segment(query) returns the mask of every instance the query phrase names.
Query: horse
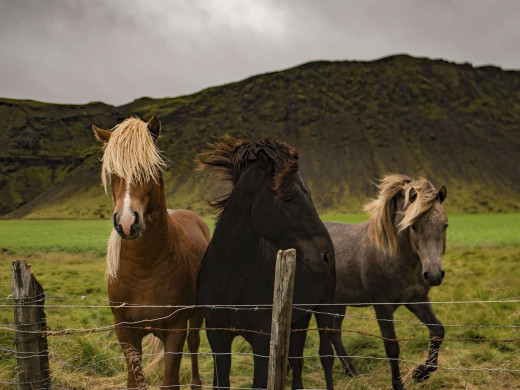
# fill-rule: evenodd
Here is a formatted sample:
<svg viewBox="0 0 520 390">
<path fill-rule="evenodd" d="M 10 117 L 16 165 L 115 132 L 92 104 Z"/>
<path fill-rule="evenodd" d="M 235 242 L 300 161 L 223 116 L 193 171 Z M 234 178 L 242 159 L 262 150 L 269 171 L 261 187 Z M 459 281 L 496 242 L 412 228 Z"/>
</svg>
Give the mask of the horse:
<svg viewBox="0 0 520 390">
<path fill-rule="evenodd" d="M 291 324 L 292 330 L 289 349 L 289 364 L 293 371 L 292 388 L 303 388 L 301 374 L 303 362 L 303 349 L 311 313 L 300 306 L 300 311 L 296 308 L 298 304 L 332 304 L 335 280 L 334 250 L 330 237 L 314 207 L 309 189 L 298 171 L 298 152 L 283 141 L 265 137 L 256 141 L 236 139 L 230 136 L 222 136 L 196 157 L 200 169 L 209 171 L 229 185 L 230 192 L 209 203 L 214 207 L 217 217 L 212 239 L 202 261 L 197 284 L 197 301 L 202 306 L 206 322 L 206 333 L 214 358 L 214 374 L 213 385 L 215 389 L 230 388 L 231 345 L 234 338 L 239 334 L 252 346 L 254 361 L 253 388 L 267 388 L 272 306 L 276 256 L 279 249 L 295 248 L 297 260 Z M 334 358 L 329 331 L 321 330 L 320 335 L 320 353 L 328 389 L 333 389 L 332 370 Z M 332 316 L 317 314 L 319 328 L 332 328 Z"/>
<path fill-rule="evenodd" d="M 444 327 L 434 314 L 428 294 L 431 287 L 440 285 L 445 274 L 442 264 L 442 257 L 445 252 L 447 217 L 442 205 L 447 195 L 446 187 L 442 186 L 438 191 L 424 178 L 416 179 L 400 174 L 392 174 L 384 177 L 378 185 L 378 197 L 365 205 L 365 209 L 370 215 L 369 221 L 361 224 L 345 224 L 330 222 L 325 223 L 334 243 L 337 263 L 336 302 L 345 304 L 334 306 L 337 314 L 334 324 L 333 344 L 347 374 L 358 374 L 342 343 L 341 334 L 342 323 L 347 305 L 373 304 L 391 368 L 393 389 L 405 389 L 399 370 L 399 348 L 393 322 L 393 314 L 399 306 L 404 305 L 428 328 L 431 335 L 429 353 L 425 363 L 415 368 L 412 377 L 416 382 L 426 380 L 436 369 L 439 348 L 444 336 Z"/>
<path fill-rule="evenodd" d="M 197 353 L 200 343 L 199 331 L 203 322 L 202 312 L 194 308 L 196 293 L 196 280 L 202 257 L 210 240 L 210 229 L 196 213 L 186 210 L 167 210 L 162 171 L 165 163 L 156 144 L 161 130 L 161 122 L 154 115 L 147 123 L 136 117 L 128 118 L 109 131 L 92 126 L 96 139 L 103 143 L 102 180 L 106 193 L 111 186 L 114 204 L 113 229 L 108 242 L 107 260 L 108 295 L 115 324 L 115 330 L 126 359 L 128 375 L 127 388 L 145 388 L 146 384 L 142 368 L 142 340 L 145 335 L 151 333 L 162 341 L 165 350 L 163 386 L 179 386 L 179 371 L 183 348 L 187 335 L 192 367 L 192 388 L 202 385 L 199 374 Z M 188 333 L 188 320 L 191 328 Z"/>
</svg>

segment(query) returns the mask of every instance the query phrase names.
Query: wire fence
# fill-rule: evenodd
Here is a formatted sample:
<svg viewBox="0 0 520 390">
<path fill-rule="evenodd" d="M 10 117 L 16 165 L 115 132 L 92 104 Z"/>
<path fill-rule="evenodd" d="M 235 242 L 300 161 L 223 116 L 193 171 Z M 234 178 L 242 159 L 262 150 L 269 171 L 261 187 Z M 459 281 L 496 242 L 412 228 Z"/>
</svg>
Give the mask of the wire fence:
<svg viewBox="0 0 520 390">
<path fill-rule="evenodd" d="M 39 336 L 44 335 L 48 337 L 81 336 L 97 333 L 112 332 L 118 327 L 139 327 L 171 316 L 183 310 L 190 310 L 194 308 L 209 308 L 217 310 L 249 311 L 272 310 L 272 305 L 217 305 L 199 306 L 149 305 L 130 304 L 125 302 L 113 302 L 108 300 L 85 296 L 47 296 L 44 306 L 40 296 L 25 298 L 25 302 L 32 302 L 29 306 L 42 307 L 46 310 L 106 310 L 112 307 L 133 307 L 171 309 L 171 313 L 164 317 L 92 327 L 53 329 L 49 327 L 43 331 L 36 331 L 20 329 L 13 323 L 1 323 L 0 331 L 7 333 L 15 333 L 19 332 Z M 479 372 L 492 372 L 520 375 L 520 355 L 517 348 L 520 341 L 518 319 L 520 312 L 520 299 L 506 299 L 501 300 L 438 301 L 428 302 L 413 302 L 391 303 L 391 305 L 412 305 L 423 304 L 446 305 L 462 305 L 471 309 L 471 305 L 511 305 L 509 323 L 505 324 L 502 317 L 499 323 L 471 324 L 451 323 L 442 324 L 446 328 L 475 330 L 475 329 L 507 332 L 508 337 L 485 337 L 481 335 L 464 337 L 445 337 L 443 343 L 465 342 L 476 343 L 511 343 L 512 348 L 511 368 L 503 367 L 467 367 L 454 365 L 438 364 L 436 368 L 446 371 L 454 371 L 465 374 L 465 382 L 460 388 L 467 388 L 470 373 Z M 45 352 L 55 364 L 69 371 L 89 373 L 98 366 L 126 360 L 122 354 L 114 357 L 100 358 L 83 365 L 79 365 L 72 363 L 50 348 Z M 345 318 L 354 320 L 370 322 L 387 321 L 414 327 L 422 327 L 436 324 L 428 324 L 418 321 L 398 319 L 384 320 L 365 315 L 354 315 L 346 313 Z M 5 338 L 0 339 L 0 359 L 11 358 L 16 359 L 40 356 L 39 353 L 20 353 L 10 345 L 1 345 Z M 334 315 L 320 308 L 344 304 L 315 305 L 295 304 L 293 308 L 311 314 L 325 314 Z M 339 331 L 346 334 L 357 334 L 361 336 L 384 340 L 380 333 L 365 330 L 344 328 Z M 370 362 L 370 367 L 375 362 L 393 360 L 382 356 L 348 355 L 351 360 Z M 0 311 L 12 311 L 17 304 L 23 303 L 10 296 L 0 299 Z M 399 342 L 431 342 L 430 338 L 405 337 L 395 339 Z M 0 377 L 0 388 L 16 388 L 21 382 L 5 380 Z M 256 355 L 251 352 L 238 352 L 231 352 L 231 356 L 238 356 L 250 358 L 267 356 Z M 232 332 L 253 332 L 268 335 L 269 333 L 245 329 L 227 328 L 218 328 Z M 209 351 L 202 351 L 197 354 L 202 358 L 212 360 L 214 354 Z M 399 363 L 415 365 L 424 364 L 416 361 L 398 358 Z M 368 303 L 351 304 L 347 306 L 363 306 L 386 305 L 389 303 Z M 313 354 L 303 355 L 304 360 L 317 359 L 324 356 Z M 169 329 L 162 329 L 145 326 L 147 331 L 180 331 Z M 153 353 L 144 353 L 143 358 L 153 358 L 159 354 Z M 69 389 L 64 385 L 54 385 L 52 389 Z M 319 327 L 311 327 L 303 331 L 319 331 Z M 153 388 L 167 388 L 164 386 L 153 386 Z M 212 388 L 209 384 L 201 388 Z M 178 352 L 187 355 L 192 355 L 187 352 Z M 244 387 L 231 387 L 236 390 Z M 201 327 L 203 331 L 211 328 Z"/>
</svg>

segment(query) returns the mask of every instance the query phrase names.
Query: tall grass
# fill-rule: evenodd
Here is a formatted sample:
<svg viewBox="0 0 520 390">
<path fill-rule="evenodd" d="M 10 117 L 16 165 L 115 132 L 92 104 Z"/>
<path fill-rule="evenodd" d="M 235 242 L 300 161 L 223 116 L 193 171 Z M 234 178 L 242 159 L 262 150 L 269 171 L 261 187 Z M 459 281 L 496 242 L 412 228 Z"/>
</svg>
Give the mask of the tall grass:
<svg viewBox="0 0 520 390">
<path fill-rule="evenodd" d="M 44 287 L 47 297 L 47 324 L 51 330 L 104 328 L 113 322 L 111 311 L 106 306 L 106 291 L 104 251 L 111 224 L 107 221 L 0 221 L 0 299 L 11 294 L 11 261 L 24 257 L 31 265 L 36 277 Z M 520 304 L 503 302 L 493 304 L 479 303 L 434 304 L 434 310 L 444 324 L 453 325 L 446 328 L 446 341 L 442 344 L 439 363 L 442 367 L 426 383 L 416 384 L 410 379 L 415 363 L 401 362 L 401 370 L 408 389 L 476 389 L 496 387 L 514 389 L 520 381 L 519 373 L 492 371 L 467 371 L 487 368 L 520 369 L 520 354 L 518 350 Z M 431 301 L 479 301 L 520 299 L 520 251 L 520 214 L 501 215 L 450 215 L 447 252 L 444 257 L 446 276 L 444 284 L 431 290 Z M 49 337 L 53 386 L 61 388 L 105 389 L 125 387 L 125 366 L 115 333 L 110 331 Z M 334 378 L 337 389 L 389 389 L 391 376 L 388 363 L 382 360 L 386 355 L 372 308 L 348 308 L 343 337 L 350 355 L 361 356 L 353 360 L 363 375 L 354 379 L 342 375 L 338 360 L 334 366 Z M 401 321 L 396 324 L 397 336 L 408 340 L 400 343 L 402 360 L 421 362 L 426 358 L 428 331 L 403 307 L 396 312 L 395 318 Z M 16 381 L 15 361 L 9 351 L 14 349 L 14 332 L 7 326 L 13 323 L 12 307 L 0 306 L 0 382 Z M 250 388 L 252 380 L 252 357 L 233 355 L 232 386 Z M 325 388 L 319 357 L 305 358 L 304 382 L 307 388 Z M 203 331 L 200 361 L 202 378 L 205 385 L 212 383 L 213 364 L 206 337 Z M 305 352 L 306 357 L 318 355 L 319 338 L 316 330 L 309 330 Z M 324 215 L 323 219 L 354 223 L 365 221 L 366 215 Z M 236 338 L 232 351 L 250 353 L 250 347 L 242 338 Z M 189 359 L 184 358 L 182 364 L 182 383 L 189 383 L 190 369 Z M 160 383 L 161 370 L 148 373 L 152 384 Z M 517 328 L 493 328 L 489 326 L 517 326 Z M 0 388 L 15 388 L 1 383 Z M 311 328 L 317 327 L 313 320 Z"/>
</svg>

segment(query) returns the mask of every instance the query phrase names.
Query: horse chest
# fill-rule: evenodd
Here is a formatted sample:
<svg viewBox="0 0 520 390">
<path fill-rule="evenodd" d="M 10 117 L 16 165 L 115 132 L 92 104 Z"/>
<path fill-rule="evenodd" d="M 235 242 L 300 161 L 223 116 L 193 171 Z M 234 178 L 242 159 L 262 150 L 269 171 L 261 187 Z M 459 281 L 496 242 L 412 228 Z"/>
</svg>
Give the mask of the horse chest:
<svg viewBox="0 0 520 390">
<path fill-rule="evenodd" d="M 424 283 L 413 283 L 407 285 L 403 290 L 403 301 L 409 301 L 414 302 L 419 300 L 422 301 L 426 298 L 430 287 L 426 287 Z"/>
<path fill-rule="evenodd" d="M 135 304 L 171 304 L 175 302 L 186 304 L 190 304 L 194 303 L 194 278 L 181 267 L 175 267 L 173 261 L 163 261 L 160 267 L 147 266 L 144 264 L 137 265 L 122 261 L 117 279 L 109 281 L 108 288 L 109 297 L 111 301 L 132 303 Z"/>
</svg>

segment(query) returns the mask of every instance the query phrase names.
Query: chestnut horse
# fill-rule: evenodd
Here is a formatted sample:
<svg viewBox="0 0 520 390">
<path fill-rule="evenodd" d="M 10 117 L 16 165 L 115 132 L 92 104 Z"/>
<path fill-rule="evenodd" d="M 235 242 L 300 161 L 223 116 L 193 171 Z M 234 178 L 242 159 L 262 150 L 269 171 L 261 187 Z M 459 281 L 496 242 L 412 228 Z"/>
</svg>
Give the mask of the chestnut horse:
<svg viewBox="0 0 520 390">
<path fill-rule="evenodd" d="M 210 231 L 204 221 L 190 210 L 167 210 L 162 170 L 164 163 L 156 144 L 161 128 L 160 122 L 155 116 L 147 123 L 137 118 L 128 118 L 109 131 L 92 126 L 96 138 L 103 143 L 102 180 L 106 190 L 111 186 L 114 203 L 113 230 L 109 240 L 107 255 L 108 294 L 114 318 L 116 333 L 126 359 L 128 375 L 127 384 L 129 388 L 142 388 L 147 386 L 142 370 L 142 338 L 150 332 L 163 342 L 165 354 L 164 361 L 165 365 L 163 386 L 179 386 L 179 371 L 184 343 L 187 336 L 192 366 L 192 387 L 201 385 L 198 369 L 199 330 L 203 321 L 202 311 L 194 309 L 196 294 L 196 281 L 202 257 L 210 240 Z M 188 333 L 188 320 L 191 328 Z M 189 306 L 184 309 L 177 306 Z"/>
<path fill-rule="evenodd" d="M 393 174 L 385 177 L 379 186 L 378 198 L 367 204 L 364 209 L 371 214 L 369 221 L 353 225 L 325 222 L 335 246 L 337 266 L 337 277 L 335 300 L 345 305 L 334 306 L 338 314 L 334 321 L 333 345 L 348 374 L 358 374 L 342 344 L 340 331 L 346 307 L 350 304 L 358 306 L 364 303 L 373 303 L 382 335 L 387 356 L 390 360 L 393 389 L 404 389 L 399 369 L 399 348 L 393 322 L 393 312 L 403 304 L 424 324 L 429 328 L 431 339 L 429 355 L 426 361 L 414 370 L 412 377 L 417 383 L 426 379 L 436 370 L 439 348 L 444 336 L 444 327 L 434 314 L 428 295 L 430 288 L 441 284 L 444 277 L 442 258 L 445 250 L 447 219 L 442 203 L 446 197 L 446 188 L 442 186 L 438 192 L 427 179 L 413 179 L 404 175 Z"/>
</svg>

